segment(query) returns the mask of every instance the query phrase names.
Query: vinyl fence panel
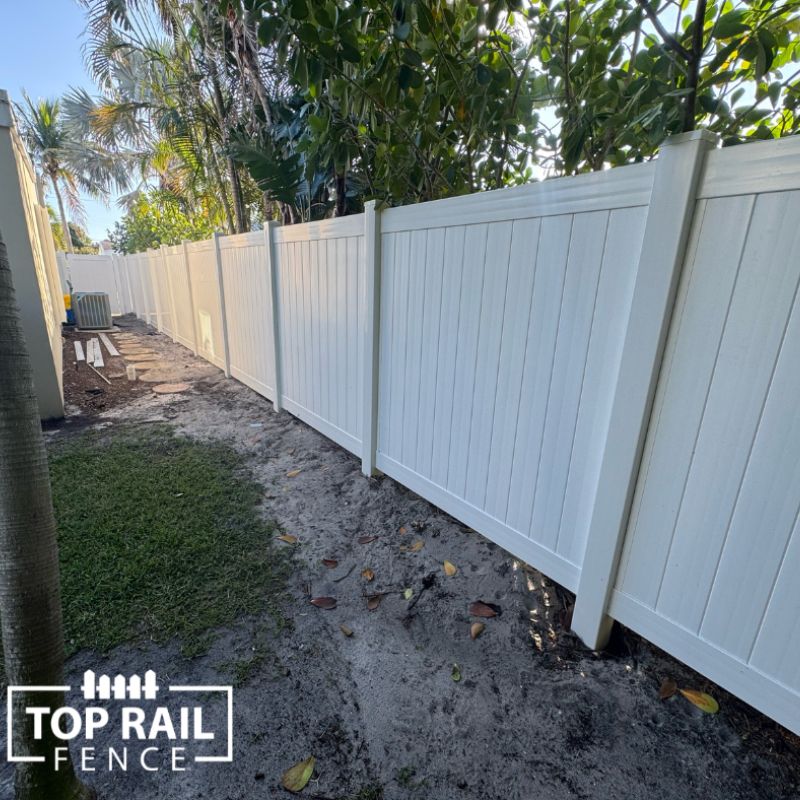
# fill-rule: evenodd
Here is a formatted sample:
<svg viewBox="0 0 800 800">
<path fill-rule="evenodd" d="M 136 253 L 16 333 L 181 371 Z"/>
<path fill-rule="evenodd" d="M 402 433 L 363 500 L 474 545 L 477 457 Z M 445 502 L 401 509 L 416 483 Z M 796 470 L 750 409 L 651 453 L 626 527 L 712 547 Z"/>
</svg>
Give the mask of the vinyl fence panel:
<svg viewBox="0 0 800 800">
<path fill-rule="evenodd" d="M 69 254 L 63 253 L 61 261 L 65 279 L 70 281 L 73 292 L 102 292 L 108 294 L 112 314 L 118 314 L 123 313 L 119 282 L 114 266 L 114 258 L 109 255 Z"/>
<path fill-rule="evenodd" d="M 269 399 L 275 398 L 275 362 L 272 344 L 273 326 L 270 280 L 266 259 L 266 241 L 263 231 L 220 238 L 220 253 L 227 314 L 231 375 Z"/>
<path fill-rule="evenodd" d="M 625 543 L 610 607 L 612 615 L 794 729 L 800 724 L 800 585 L 795 572 L 800 559 L 800 460 L 800 415 L 796 401 L 800 384 L 800 169 L 800 142 L 749 145 L 709 154 L 669 337 Z"/>
<path fill-rule="evenodd" d="M 392 209 L 382 216 L 381 330 L 378 467 L 574 589 L 588 532 L 587 526 L 640 249 L 652 168 L 646 165 L 594 176 L 490 193 L 479 208 L 472 197 L 430 203 L 422 216 L 419 207 Z M 554 207 L 546 200 L 549 194 L 559 198 Z"/>
<path fill-rule="evenodd" d="M 62 417 L 64 412 L 63 398 L 61 322 L 66 318 L 51 229 L 44 201 L 43 190 L 23 143 L 17 131 L 7 93 L 0 89 L 0 228 L 6 248 L 14 285 L 16 301 L 21 311 L 21 322 L 31 360 L 34 384 L 41 417 L 47 419 Z"/>
<path fill-rule="evenodd" d="M 191 290 L 183 245 L 171 246 L 163 249 L 164 267 L 167 274 L 167 285 L 172 304 L 172 312 L 174 319 L 172 335 L 174 340 L 194 351 L 195 346 L 193 318 L 194 314 Z"/>
<path fill-rule="evenodd" d="M 197 334 L 197 353 L 215 365 L 224 369 L 225 365 L 224 348 L 225 335 L 223 330 L 222 313 L 217 274 L 215 245 L 213 241 L 203 241 L 187 245 L 187 250 L 193 301 L 194 321 Z"/>
<path fill-rule="evenodd" d="M 284 376 L 283 401 L 287 410 L 309 423 L 352 452 L 360 454 L 362 394 L 364 309 L 363 301 L 364 267 L 363 214 L 339 219 L 275 229 L 274 235 L 279 291 L 281 350 Z"/>
</svg>

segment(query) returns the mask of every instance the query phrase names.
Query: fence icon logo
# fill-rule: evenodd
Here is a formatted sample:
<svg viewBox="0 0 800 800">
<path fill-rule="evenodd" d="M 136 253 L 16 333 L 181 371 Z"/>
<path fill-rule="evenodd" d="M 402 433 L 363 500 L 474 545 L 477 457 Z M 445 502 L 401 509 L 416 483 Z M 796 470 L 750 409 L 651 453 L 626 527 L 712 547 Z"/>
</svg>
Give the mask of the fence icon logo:
<svg viewBox="0 0 800 800">
<path fill-rule="evenodd" d="M 185 771 L 187 762 L 228 762 L 233 761 L 232 686 L 159 685 L 155 671 L 149 669 L 142 675 L 98 675 L 90 669 L 85 671 L 79 690 L 82 697 L 77 703 L 51 707 L 46 704 L 62 693 L 68 697 L 72 686 L 8 686 L 7 691 L 7 759 L 9 763 L 32 762 L 51 762 L 55 770 L 66 761 L 70 743 L 78 741 L 76 768 L 85 772 L 109 771 L 127 771 L 138 767 L 146 771 Z M 58 742 L 50 756 L 15 751 L 14 725 L 31 724 L 35 740 L 52 736 Z M 24 695 L 24 719 L 20 714 L 17 700 Z"/>
<path fill-rule="evenodd" d="M 127 681 L 124 675 L 118 674 L 112 679 L 106 675 L 96 676 L 94 670 L 87 670 L 84 674 L 84 680 L 82 686 L 83 695 L 85 700 L 127 700 L 156 700 L 159 688 L 156 682 L 156 673 L 152 670 L 145 671 L 144 680 L 138 675 L 132 675 Z"/>
</svg>

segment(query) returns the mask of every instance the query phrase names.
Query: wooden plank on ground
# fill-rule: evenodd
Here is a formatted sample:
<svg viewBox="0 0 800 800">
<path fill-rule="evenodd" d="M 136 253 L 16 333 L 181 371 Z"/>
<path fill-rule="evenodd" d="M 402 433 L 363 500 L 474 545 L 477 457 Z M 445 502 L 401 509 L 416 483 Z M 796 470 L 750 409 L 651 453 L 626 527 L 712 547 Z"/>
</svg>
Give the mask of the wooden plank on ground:
<svg viewBox="0 0 800 800">
<path fill-rule="evenodd" d="M 104 367 L 104 362 L 103 357 L 99 341 L 100 340 L 96 338 L 92 340 L 93 346 L 93 353 L 94 357 L 93 364 L 96 367 Z"/>
<path fill-rule="evenodd" d="M 93 349 L 93 340 L 90 339 L 85 342 L 86 352 L 85 358 L 87 363 L 92 364 L 94 360 Z"/>
<path fill-rule="evenodd" d="M 74 344 L 76 359 L 76 361 L 80 362 L 85 360 L 85 358 L 81 342 L 79 341 L 75 341 Z"/>
<path fill-rule="evenodd" d="M 105 346 L 110 356 L 116 357 L 120 355 L 118 351 L 111 340 L 106 334 L 101 332 L 99 333 L 99 337 L 102 342 Z"/>
</svg>

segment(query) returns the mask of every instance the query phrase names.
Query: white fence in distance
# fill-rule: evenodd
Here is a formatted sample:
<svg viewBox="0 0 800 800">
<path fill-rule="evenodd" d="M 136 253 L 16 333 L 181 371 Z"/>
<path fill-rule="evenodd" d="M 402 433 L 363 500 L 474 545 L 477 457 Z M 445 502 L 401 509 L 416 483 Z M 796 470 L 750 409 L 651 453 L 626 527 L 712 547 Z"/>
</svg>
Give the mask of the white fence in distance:
<svg viewBox="0 0 800 800">
<path fill-rule="evenodd" d="M 577 593 L 574 628 L 591 647 L 603 643 L 610 617 L 617 619 L 800 734 L 800 586 L 792 573 L 800 558 L 800 413 L 796 403 L 800 358 L 797 294 L 800 277 L 800 139 L 789 139 L 716 151 L 708 135 L 693 134 L 671 140 L 655 163 L 378 212 L 370 203 L 364 214 L 183 245 L 119 258 L 119 295 L 132 311 L 362 458 L 364 472 L 383 471 Z"/>
</svg>

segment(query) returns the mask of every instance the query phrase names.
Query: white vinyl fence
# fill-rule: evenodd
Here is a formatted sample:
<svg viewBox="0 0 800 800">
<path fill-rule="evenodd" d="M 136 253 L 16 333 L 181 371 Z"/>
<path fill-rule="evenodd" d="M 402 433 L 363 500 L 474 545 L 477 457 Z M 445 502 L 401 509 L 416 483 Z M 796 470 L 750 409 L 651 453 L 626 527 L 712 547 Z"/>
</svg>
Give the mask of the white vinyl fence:
<svg viewBox="0 0 800 800">
<path fill-rule="evenodd" d="M 108 294 L 112 314 L 123 314 L 122 280 L 118 272 L 117 261 L 114 257 L 105 255 L 73 254 L 59 252 L 57 261 L 63 294 L 69 293 L 71 287 L 73 292 L 103 292 Z"/>
<path fill-rule="evenodd" d="M 358 216 L 254 232 L 118 258 L 118 293 L 125 310 L 136 314 L 359 456 L 365 473 L 385 472 L 577 593 L 573 627 L 590 647 L 603 644 L 613 617 L 800 734 L 800 540 L 800 309 L 800 138 L 718 150 L 709 134 L 693 133 L 669 139 L 656 162 L 379 212 L 372 203 Z"/>
<path fill-rule="evenodd" d="M 21 321 L 32 365 L 34 382 L 40 415 L 44 419 L 61 418 L 64 413 L 63 397 L 61 324 L 66 317 L 52 232 L 42 186 L 16 128 L 7 92 L 0 90 L 0 234 L 5 244 L 10 265 L 16 300 L 21 312 Z"/>
</svg>

